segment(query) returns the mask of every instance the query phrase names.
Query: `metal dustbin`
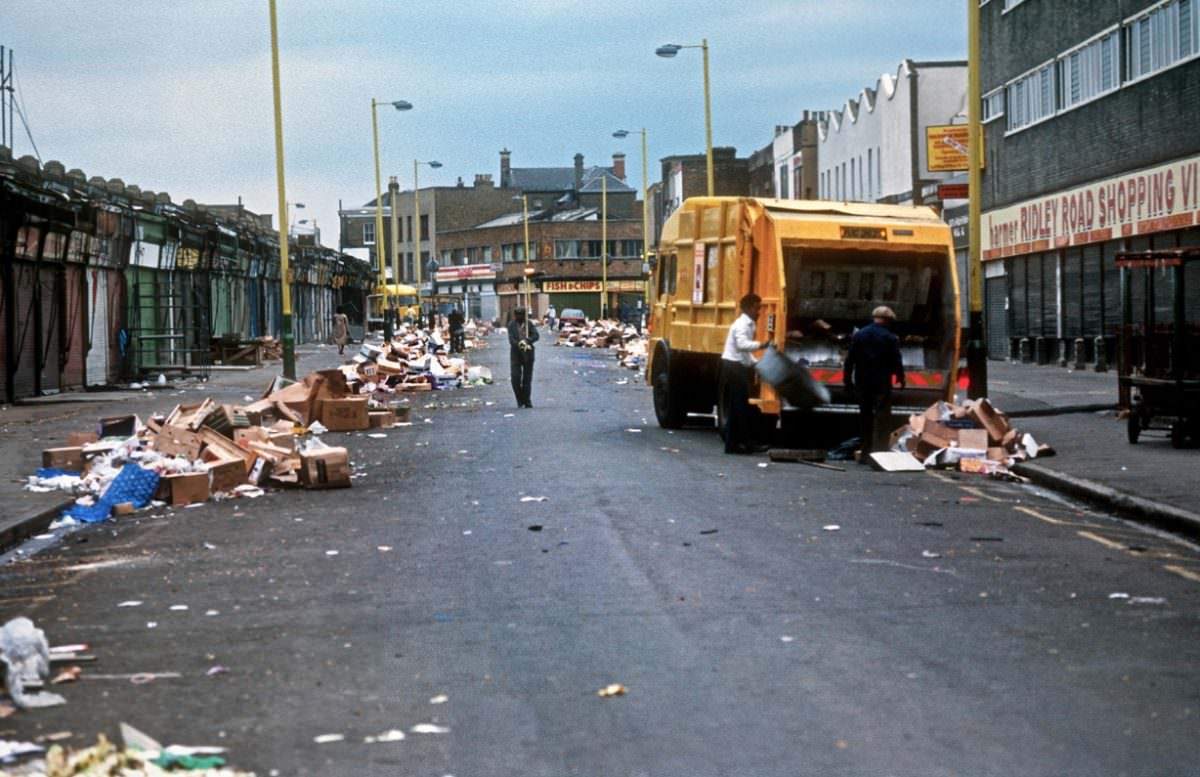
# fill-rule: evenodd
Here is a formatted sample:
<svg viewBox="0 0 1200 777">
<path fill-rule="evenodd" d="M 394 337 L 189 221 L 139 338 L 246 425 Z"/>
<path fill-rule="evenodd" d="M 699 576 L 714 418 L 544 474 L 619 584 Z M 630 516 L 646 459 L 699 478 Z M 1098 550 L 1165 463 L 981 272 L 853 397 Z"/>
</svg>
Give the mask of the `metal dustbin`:
<svg viewBox="0 0 1200 777">
<path fill-rule="evenodd" d="M 789 358 L 772 344 L 766 350 L 763 357 L 755 365 L 755 369 L 762 380 L 773 387 L 777 393 L 795 407 L 805 409 L 828 403 L 830 399 L 830 393 L 825 385 L 814 379 L 805 365 Z"/>
</svg>

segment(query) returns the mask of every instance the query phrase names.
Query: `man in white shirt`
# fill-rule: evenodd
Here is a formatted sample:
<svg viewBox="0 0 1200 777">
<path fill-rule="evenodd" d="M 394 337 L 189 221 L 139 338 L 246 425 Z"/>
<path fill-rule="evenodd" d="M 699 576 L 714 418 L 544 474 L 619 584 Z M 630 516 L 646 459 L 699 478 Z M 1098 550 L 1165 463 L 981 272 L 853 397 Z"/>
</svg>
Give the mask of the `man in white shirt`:
<svg viewBox="0 0 1200 777">
<path fill-rule="evenodd" d="M 719 383 L 719 399 L 726 422 L 725 453 L 761 453 L 769 446 L 757 444 L 753 438 L 753 417 L 749 401 L 753 369 L 756 362 L 753 353 L 764 348 L 773 338 L 773 332 L 768 329 L 765 341 L 755 341 L 756 323 L 762 307 L 762 299 L 756 294 L 751 293 L 743 296 L 739 303 L 741 313 L 730 327 L 722 353 Z"/>
</svg>

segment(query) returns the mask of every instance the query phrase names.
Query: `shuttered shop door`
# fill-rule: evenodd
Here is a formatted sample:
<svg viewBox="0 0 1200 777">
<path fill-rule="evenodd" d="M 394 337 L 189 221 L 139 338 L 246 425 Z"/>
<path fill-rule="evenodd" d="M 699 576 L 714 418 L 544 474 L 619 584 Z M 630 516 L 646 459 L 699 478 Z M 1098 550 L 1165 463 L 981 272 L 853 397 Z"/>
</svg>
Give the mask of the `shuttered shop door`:
<svg viewBox="0 0 1200 777">
<path fill-rule="evenodd" d="M 1102 333 L 1106 336 L 1115 336 L 1121 321 L 1122 300 L 1120 290 L 1120 273 L 1115 264 L 1116 253 L 1122 250 L 1122 241 L 1111 241 L 1102 245 L 1101 267 L 1103 271 L 1104 305 L 1103 309 L 1104 313 L 1103 329 Z"/>
<path fill-rule="evenodd" d="M 1027 317 L 1028 305 L 1028 287 L 1027 280 L 1028 256 L 1009 260 L 1008 274 L 1010 281 L 1011 330 L 1010 335 L 1014 337 L 1026 337 L 1029 333 Z"/>
<path fill-rule="evenodd" d="M 1185 278 L 1185 315 L 1187 322 L 1194 326 L 1200 326 L 1200 261 L 1193 260 L 1186 265 L 1184 270 Z M 1180 242 L 1181 246 L 1188 247 L 1200 246 L 1200 230 L 1194 229 L 1182 232 Z"/>
<path fill-rule="evenodd" d="M 1101 247 L 1097 245 L 1088 245 L 1082 249 L 1082 303 L 1081 307 L 1083 335 L 1090 339 L 1103 333 L 1102 319 L 1103 307 L 1103 282 L 1101 264 L 1102 258 Z"/>
<path fill-rule="evenodd" d="M 1041 334 L 1045 337 L 1056 337 L 1058 330 L 1058 290 L 1057 263 L 1058 257 L 1056 253 L 1047 253 L 1042 255 L 1042 319 Z"/>
<path fill-rule="evenodd" d="M 1082 249 L 1074 248 L 1068 250 L 1064 253 L 1062 278 L 1063 288 L 1063 335 L 1070 340 L 1083 335 L 1082 316 Z"/>
<path fill-rule="evenodd" d="M 109 354 L 108 329 L 108 271 L 92 268 L 87 271 L 87 335 L 88 347 L 86 363 L 86 381 L 89 386 L 106 385 L 108 377 Z"/>
<path fill-rule="evenodd" d="M 88 341 L 86 325 L 87 321 L 85 298 L 86 282 L 84 277 L 85 269 L 82 265 L 69 265 L 65 267 L 64 277 L 63 313 L 65 321 L 65 340 L 62 345 L 63 353 L 63 362 L 62 389 L 78 389 L 84 387 L 84 375 Z"/>
<path fill-rule="evenodd" d="M 61 349 L 60 330 L 60 317 L 63 313 L 58 286 L 59 280 L 59 267 L 44 267 L 37 272 L 41 306 L 40 326 L 42 333 L 42 341 L 39 354 L 40 364 L 40 390 L 43 392 L 60 390 L 60 353 Z"/>
<path fill-rule="evenodd" d="M 1028 322 L 1028 334 L 1034 336 L 1042 334 L 1043 282 L 1042 270 L 1043 258 L 1041 254 L 1028 257 L 1026 278 L 1027 284 L 1027 300 L 1028 308 L 1026 317 Z"/>
<path fill-rule="evenodd" d="M 1010 354 L 1006 303 L 1008 277 L 997 277 L 985 279 L 985 304 L 987 331 L 987 343 L 988 357 L 992 359 L 1007 359 Z"/>
</svg>

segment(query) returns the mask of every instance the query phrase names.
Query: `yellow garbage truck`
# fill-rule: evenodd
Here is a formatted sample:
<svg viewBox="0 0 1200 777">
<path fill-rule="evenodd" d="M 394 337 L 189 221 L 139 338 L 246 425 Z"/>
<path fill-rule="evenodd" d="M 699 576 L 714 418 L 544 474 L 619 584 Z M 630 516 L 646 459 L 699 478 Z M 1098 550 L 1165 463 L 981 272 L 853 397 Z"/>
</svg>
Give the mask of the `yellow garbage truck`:
<svg viewBox="0 0 1200 777">
<path fill-rule="evenodd" d="M 796 408 L 759 380 L 750 401 L 765 415 L 858 412 L 844 388 L 842 366 L 854 329 L 869 323 L 874 307 L 885 304 L 895 310 L 908 387 L 893 394 L 893 413 L 907 414 L 954 396 L 958 377 L 960 338 L 959 287 L 951 229 L 930 207 L 728 197 L 695 197 L 687 200 L 665 220 L 659 243 L 645 380 L 651 387 L 656 418 L 663 428 L 679 428 L 691 413 L 710 414 L 722 404 L 717 396 L 719 363 L 728 329 L 739 313 L 738 299 L 753 291 L 765 302 L 758 323 L 758 339 L 765 339 L 767 328 L 775 330 L 775 346 L 793 361 L 803 359 L 813 377 L 828 388 L 832 401 L 817 407 Z"/>
</svg>

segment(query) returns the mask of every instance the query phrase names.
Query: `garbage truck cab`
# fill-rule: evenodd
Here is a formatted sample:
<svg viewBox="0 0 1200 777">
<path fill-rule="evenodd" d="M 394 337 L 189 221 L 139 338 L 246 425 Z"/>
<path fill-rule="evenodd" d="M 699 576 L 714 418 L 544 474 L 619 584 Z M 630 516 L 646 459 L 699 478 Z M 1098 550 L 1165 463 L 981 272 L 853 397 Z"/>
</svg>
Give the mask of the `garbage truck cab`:
<svg viewBox="0 0 1200 777">
<path fill-rule="evenodd" d="M 792 360 L 805 359 L 812 375 L 829 389 L 831 402 L 814 408 L 794 408 L 761 380 L 753 387 L 751 403 L 768 416 L 792 413 L 858 413 L 845 388 L 842 367 L 853 331 L 870 322 L 873 308 L 885 304 L 896 312 L 894 331 L 900 337 L 908 387 L 893 393 L 893 413 L 905 415 L 923 410 L 938 399 L 954 399 L 960 346 L 959 286 L 950 227 L 929 207 L 726 197 L 699 197 L 687 199 L 664 223 L 659 243 L 646 378 L 652 390 L 656 419 L 664 428 L 679 428 L 690 413 L 709 414 L 720 404 L 717 396 L 719 361 L 729 326 L 739 314 L 738 301 L 745 293 L 757 293 L 765 303 L 758 321 L 758 340 L 773 328 L 775 346 Z"/>
</svg>

